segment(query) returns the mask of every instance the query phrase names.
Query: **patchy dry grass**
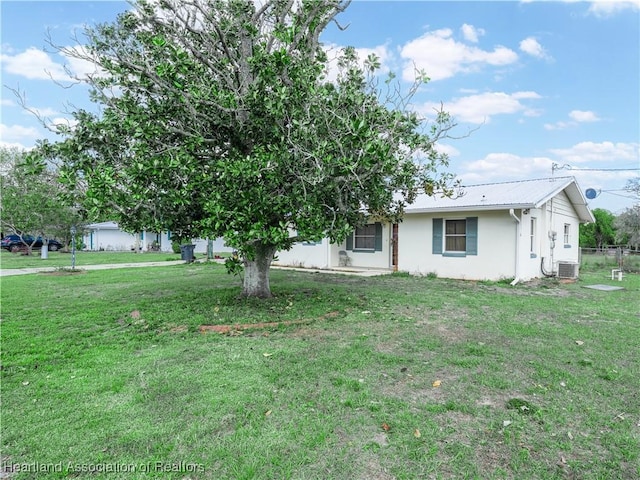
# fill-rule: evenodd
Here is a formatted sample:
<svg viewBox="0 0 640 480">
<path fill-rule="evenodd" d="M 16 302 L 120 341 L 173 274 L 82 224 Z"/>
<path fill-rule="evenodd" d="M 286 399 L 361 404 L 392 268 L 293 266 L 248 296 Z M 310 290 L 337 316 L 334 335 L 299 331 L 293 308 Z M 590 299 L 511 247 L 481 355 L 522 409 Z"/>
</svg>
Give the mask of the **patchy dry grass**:
<svg viewBox="0 0 640 480">
<path fill-rule="evenodd" d="M 263 301 L 238 299 L 239 283 L 217 265 L 181 265 L 138 270 L 92 271 L 80 276 L 29 276 L 2 279 L 2 433 L 3 469 L 15 479 L 40 478 L 310 479 L 338 478 L 383 480 L 425 478 L 627 479 L 640 477 L 640 412 L 638 339 L 640 335 L 640 277 L 629 274 L 623 282 L 608 282 L 606 271 L 587 272 L 578 283 L 564 284 L 551 280 L 509 287 L 505 284 L 397 276 L 366 278 L 274 270 L 272 280 L 275 298 Z M 200 325 L 237 325 L 280 322 L 265 329 L 230 329 L 230 334 L 200 333 Z M 625 291 L 602 292 L 582 288 L 593 283 L 623 284 Z M 121 465 L 129 470 L 113 474 L 104 470 Z M 33 471 L 43 465 L 61 471 Z"/>
</svg>

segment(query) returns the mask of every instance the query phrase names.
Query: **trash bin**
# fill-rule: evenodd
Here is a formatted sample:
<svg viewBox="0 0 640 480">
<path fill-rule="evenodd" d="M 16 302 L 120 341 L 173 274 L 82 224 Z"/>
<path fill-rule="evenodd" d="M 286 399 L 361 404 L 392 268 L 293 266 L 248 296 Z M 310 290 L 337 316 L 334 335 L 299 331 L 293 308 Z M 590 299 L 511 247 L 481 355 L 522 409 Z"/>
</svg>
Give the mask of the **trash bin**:
<svg viewBox="0 0 640 480">
<path fill-rule="evenodd" d="M 187 263 L 191 263 L 195 260 L 194 251 L 195 245 L 191 244 L 183 244 L 185 245 L 180 245 L 181 256 L 181 260 L 183 260 Z"/>
</svg>

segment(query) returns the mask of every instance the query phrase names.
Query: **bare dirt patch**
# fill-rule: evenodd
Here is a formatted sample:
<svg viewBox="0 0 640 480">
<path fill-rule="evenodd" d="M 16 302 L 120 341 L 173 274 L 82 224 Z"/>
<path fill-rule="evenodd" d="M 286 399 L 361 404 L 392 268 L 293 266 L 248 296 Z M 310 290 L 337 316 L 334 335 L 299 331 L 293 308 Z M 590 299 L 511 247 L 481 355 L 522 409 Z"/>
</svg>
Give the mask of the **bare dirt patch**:
<svg viewBox="0 0 640 480">
<path fill-rule="evenodd" d="M 73 275 L 86 274 L 87 272 L 86 270 L 82 270 L 76 269 L 77 270 L 65 269 L 60 269 L 62 270 L 57 270 L 49 272 L 42 272 L 38 273 L 41 275 L 48 276 L 64 276 Z"/>
<path fill-rule="evenodd" d="M 397 479 L 383 468 L 377 455 L 373 454 L 368 454 L 362 461 L 363 465 L 361 474 L 356 478 L 363 480 L 394 480 Z"/>
<path fill-rule="evenodd" d="M 382 395 L 403 400 L 408 402 L 414 406 L 426 403 L 441 403 L 447 399 L 451 394 L 446 387 L 455 384 L 457 377 L 453 375 L 442 372 L 436 372 L 427 376 L 423 375 L 417 376 L 403 372 L 400 377 L 393 378 L 390 376 L 385 377 L 385 382 L 380 382 L 379 390 Z"/>
<path fill-rule="evenodd" d="M 283 326 L 302 325 L 312 323 L 317 320 L 325 320 L 337 317 L 340 312 L 336 311 L 331 311 L 315 320 L 306 319 L 286 321 L 276 322 L 262 322 L 246 324 L 207 325 L 201 325 L 199 328 L 200 333 L 205 334 L 211 332 L 221 334 L 231 335 L 250 330 L 254 330 L 275 329 Z"/>
</svg>

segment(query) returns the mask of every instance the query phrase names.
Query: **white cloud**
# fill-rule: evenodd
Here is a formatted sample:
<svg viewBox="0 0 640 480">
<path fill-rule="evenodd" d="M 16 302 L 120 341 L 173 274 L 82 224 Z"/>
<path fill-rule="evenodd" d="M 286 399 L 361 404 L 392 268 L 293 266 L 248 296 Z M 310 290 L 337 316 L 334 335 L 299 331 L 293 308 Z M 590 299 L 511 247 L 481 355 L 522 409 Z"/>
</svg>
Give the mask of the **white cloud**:
<svg viewBox="0 0 640 480">
<path fill-rule="evenodd" d="M 548 176 L 551 171 L 551 167 L 553 163 L 552 159 L 545 157 L 525 157 L 509 153 L 500 152 L 498 153 L 491 153 L 487 155 L 482 159 L 465 164 L 462 171 L 459 175 L 463 179 L 465 183 L 479 183 L 498 180 L 532 178 Z"/>
<path fill-rule="evenodd" d="M 16 142 L 7 142 L 3 140 L 0 140 L 0 147 L 10 149 L 29 150 L 33 148 L 34 147 L 28 147 L 20 143 Z"/>
<path fill-rule="evenodd" d="M 535 100 L 542 97 L 535 92 L 529 91 L 523 91 L 510 94 L 502 92 L 490 92 L 463 97 L 452 100 L 454 101 L 444 103 L 444 110 L 453 116 L 456 121 L 462 122 L 479 124 L 489 122 L 492 116 L 502 114 L 513 114 L 521 112 L 530 116 L 537 115 L 537 112 L 533 110 L 523 102 L 527 100 Z M 427 103 L 420 108 L 420 112 L 424 114 L 432 114 L 434 108 L 438 108 L 439 104 Z"/>
<path fill-rule="evenodd" d="M 594 112 L 590 111 L 573 110 L 569 113 L 569 117 L 578 122 L 596 122 L 601 120 Z"/>
<path fill-rule="evenodd" d="M 391 71 L 394 59 L 393 53 L 390 50 L 387 45 L 381 45 L 371 48 L 363 47 L 354 49 L 359 60 L 360 67 L 364 68 L 364 62 L 370 54 L 376 54 L 381 65 L 378 73 L 386 74 Z M 327 44 L 323 46 L 328 59 L 327 81 L 335 81 L 339 73 L 337 57 L 341 55 L 342 51 L 345 47 L 334 44 Z"/>
<path fill-rule="evenodd" d="M 63 66 L 57 63 L 45 52 L 34 47 L 31 47 L 23 52 L 13 55 L 4 54 L 0 56 L 0 62 L 6 72 L 25 77 L 29 79 L 41 79 L 68 80 L 69 77 L 64 70 Z"/>
<path fill-rule="evenodd" d="M 30 108 L 30 110 L 24 110 L 23 113 L 27 115 L 35 115 L 40 118 L 50 117 L 55 115 L 59 115 L 59 112 L 57 110 L 47 107 L 42 108 Z"/>
<path fill-rule="evenodd" d="M 24 51 L 14 55 L 4 54 L 0 55 L 0 63 L 6 72 L 11 74 L 18 75 L 33 80 L 45 80 L 68 81 L 74 78 L 83 78 L 89 73 L 94 73 L 97 71 L 96 67 L 93 63 L 74 57 L 78 54 L 85 54 L 84 47 L 80 46 L 66 47 L 61 54 L 65 58 L 66 66 L 62 63 L 57 63 L 47 52 L 31 47 Z"/>
<path fill-rule="evenodd" d="M 608 17 L 627 10 L 640 10 L 640 0 L 560 0 L 565 3 L 584 3 L 590 5 L 586 13 L 599 17 Z M 538 2 L 557 1 L 555 0 L 521 0 L 521 3 L 529 3 Z"/>
<path fill-rule="evenodd" d="M 434 143 L 434 148 L 438 153 L 442 153 L 447 155 L 449 157 L 455 157 L 460 155 L 460 151 L 451 145 L 450 144 L 436 143 L 435 145 Z"/>
<path fill-rule="evenodd" d="M 591 162 L 597 162 L 598 164 L 616 162 L 640 162 L 640 143 L 615 143 L 606 141 L 598 143 L 588 141 L 579 143 L 567 149 L 554 149 L 550 150 L 558 159 L 559 163 L 568 164 L 577 164 Z"/>
<path fill-rule="evenodd" d="M 13 107 L 17 105 L 13 100 L 3 98 L 1 99 L 0 100 L 0 105 L 3 106 L 9 107 Z"/>
<path fill-rule="evenodd" d="M 20 125 L 12 125 L 0 124 L 0 146 L 12 148 L 15 147 L 22 149 L 29 149 L 26 144 L 33 145 L 35 139 L 39 138 L 41 135 L 37 129 L 33 127 L 27 127 Z"/>
<path fill-rule="evenodd" d="M 96 74 L 102 70 L 94 63 L 79 57 L 90 58 L 90 55 L 83 45 L 77 45 L 70 47 L 65 47 L 64 56 L 69 70 L 75 78 L 84 78 L 89 74 Z"/>
<path fill-rule="evenodd" d="M 478 184 L 482 183 L 532 179 L 533 178 L 548 178 L 554 176 L 574 176 L 583 190 L 587 188 L 606 189 L 617 188 L 625 183 L 626 179 L 631 178 L 634 174 L 630 172 L 606 172 L 572 169 L 562 169 L 552 172 L 552 165 L 558 161 L 547 157 L 530 157 L 507 153 L 490 153 L 482 159 L 465 164 L 457 173 L 464 184 Z"/>
<path fill-rule="evenodd" d="M 549 131 L 566 129 L 572 126 L 576 125 L 575 122 L 569 122 L 559 121 L 555 123 L 550 123 L 544 124 L 544 128 Z"/>
<path fill-rule="evenodd" d="M 485 33 L 485 29 L 477 28 L 471 25 L 467 24 L 463 24 L 461 28 L 462 33 L 464 38 L 468 41 L 476 44 L 479 40 L 479 36 L 483 36 Z"/>
<path fill-rule="evenodd" d="M 355 49 L 361 64 L 361 66 L 364 66 L 364 62 L 370 54 L 376 55 L 381 65 L 379 72 L 382 73 L 388 73 L 390 70 L 390 64 L 392 60 L 392 55 L 387 45 L 380 45 L 373 48 L 357 48 Z"/>
<path fill-rule="evenodd" d="M 537 58 L 550 60 L 551 59 L 550 55 L 549 55 L 538 41 L 538 40 L 533 37 L 528 37 L 520 42 L 519 46 L 520 50 L 532 56 Z"/>
<path fill-rule="evenodd" d="M 559 121 L 555 123 L 548 123 L 543 126 L 547 130 L 560 130 L 576 126 L 580 123 L 597 122 L 601 120 L 595 112 L 589 111 L 573 110 L 567 115 L 573 120 L 569 121 Z"/>
<path fill-rule="evenodd" d="M 637 11 L 640 10 L 640 0 L 631 0 L 627 1 L 621 0 L 600 0 L 596 1 L 592 1 L 590 6 L 588 12 L 598 17 L 608 17 L 626 10 L 633 10 Z"/>
<path fill-rule="evenodd" d="M 409 42 L 403 46 L 400 53 L 402 58 L 406 60 L 403 72 L 403 78 L 408 81 L 413 81 L 415 76 L 415 69 L 424 70 L 428 77 L 435 81 L 449 78 L 459 73 L 466 73 L 479 70 L 485 66 L 502 66 L 511 64 L 517 61 L 518 57 L 517 53 L 505 46 L 496 46 L 492 51 L 488 51 L 456 41 L 452 36 L 453 32 L 450 28 L 428 32 L 416 39 Z"/>
<path fill-rule="evenodd" d="M 49 127 L 55 130 L 59 126 L 69 127 L 73 129 L 79 122 L 75 119 L 71 119 L 63 117 L 57 117 L 52 119 L 48 123 Z"/>
</svg>

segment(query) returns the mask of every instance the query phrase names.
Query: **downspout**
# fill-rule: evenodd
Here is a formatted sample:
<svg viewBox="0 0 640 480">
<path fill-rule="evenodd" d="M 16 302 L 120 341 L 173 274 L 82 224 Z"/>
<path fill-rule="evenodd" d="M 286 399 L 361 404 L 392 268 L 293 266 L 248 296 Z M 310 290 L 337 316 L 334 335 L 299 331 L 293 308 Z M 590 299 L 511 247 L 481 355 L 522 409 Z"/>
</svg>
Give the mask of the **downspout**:
<svg viewBox="0 0 640 480">
<path fill-rule="evenodd" d="M 520 281 L 519 274 L 519 266 L 520 262 L 519 257 L 519 250 L 520 250 L 519 246 L 520 240 L 519 242 L 520 219 L 514 214 L 514 209 L 510 209 L 509 213 L 516 222 L 516 237 L 515 260 L 515 279 L 510 283 L 513 287 Z"/>
</svg>

